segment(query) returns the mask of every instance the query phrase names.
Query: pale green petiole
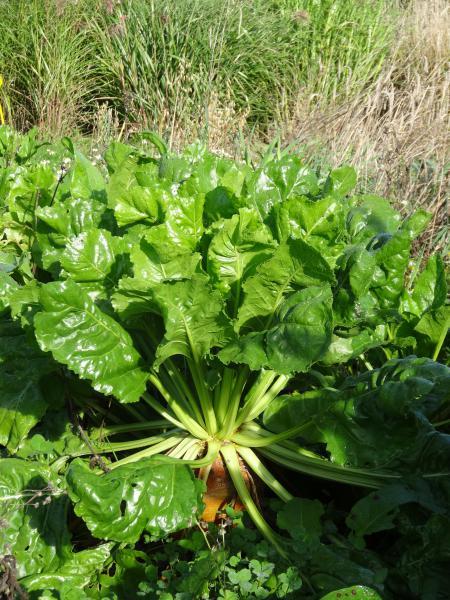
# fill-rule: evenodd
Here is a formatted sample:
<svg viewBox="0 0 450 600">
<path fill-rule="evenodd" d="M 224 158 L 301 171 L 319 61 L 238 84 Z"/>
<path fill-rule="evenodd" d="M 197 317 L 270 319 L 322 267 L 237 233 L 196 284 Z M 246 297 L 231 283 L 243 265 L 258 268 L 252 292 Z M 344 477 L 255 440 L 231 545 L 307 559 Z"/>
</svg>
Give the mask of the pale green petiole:
<svg viewBox="0 0 450 600">
<path fill-rule="evenodd" d="M 243 368 L 240 372 L 235 382 L 228 403 L 226 416 L 225 417 L 223 426 L 219 432 L 219 436 L 225 439 L 229 437 L 236 428 L 236 419 L 240 404 L 241 399 L 241 395 L 248 377 L 249 372 L 249 368 Z"/>
<path fill-rule="evenodd" d="M 192 434 L 192 435 L 201 439 L 205 439 L 208 437 L 208 433 L 188 414 L 180 406 L 177 401 L 165 388 L 157 377 L 153 374 L 150 374 L 149 380 L 161 394 L 166 401 L 178 420 L 179 424 L 181 422 L 183 427 Z M 162 411 L 155 408 L 160 414 L 166 418 L 169 418 Z"/>
<path fill-rule="evenodd" d="M 235 442 L 241 445 L 255 448 L 269 446 L 275 443 L 295 437 L 308 428 L 312 423 L 308 422 L 306 423 L 286 430 L 286 431 L 276 434 L 270 432 L 259 427 L 257 432 L 250 432 L 249 434 L 244 431 L 233 434 L 230 439 Z"/>
<path fill-rule="evenodd" d="M 89 431 L 89 438 L 92 440 L 97 440 L 103 437 L 123 433 L 129 433 L 139 431 L 158 429 L 159 430 L 167 428 L 171 426 L 170 422 L 164 419 L 159 420 L 148 421 L 119 425 L 115 425 L 107 427 L 100 427 Z"/>
<path fill-rule="evenodd" d="M 181 435 L 177 436 L 173 436 L 165 440 L 146 449 L 128 456 L 107 466 L 111 469 L 115 469 L 120 466 L 134 462 L 138 461 L 138 460 L 159 454 L 168 450 L 173 447 L 181 441 L 185 439 L 186 435 Z"/>
<path fill-rule="evenodd" d="M 245 462 L 267 486 L 279 496 L 279 498 L 286 502 L 292 499 L 293 497 L 271 473 L 260 460 L 256 454 L 249 448 L 240 446 L 236 446 L 236 450 Z"/>
<path fill-rule="evenodd" d="M 223 373 L 222 381 L 215 399 L 214 407 L 217 417 L 218 423 L 222 426 L 225 420 L 227 413 L 229 400 L 233 391 L 234 383 L 234 370 L 225 367 Z"/>
<path fill-rule="evenodd" d="M 278 463 L 295 471 L 311 475 L 344 483 L 352 484 L 375 489 L 393 480 L 397 480 L 399 476 L 371 471 L 340 466 L 336 465 L 325 459 L 317 457 L 309 456 L 303 453 L 297 453 L 275 444 L 269 448 L 261 448 L 259 452 L 274 462 Z"/>
<path fill-rule="evenodd" d="M 236 423 L 236 428 L 240 426 L 245 421 L 249 421 L 248 415 L 254 406 L 265 394 L 276 378 L 276 373 L 272 371 L 262 371 L 243 401 L 243 405 L 237 416 Z"/>
<path fill-rule="evenodd" d="M 243 422 L 252 420 L 259 416 L 284 388 L 290 379 L 290 376 L 280 375 L 272 385 L 262 396 L 255 398 L 255 400 L 245 405 L 241 412 L 240 412 L 236 421 L 236 427 L 240 426 Z"/>
<path fill-rule="evenodd" d="M 255 503 L 242 475 L 238 455 L 234 446 L 230 444 L 226 444 L 221 447 L 220 451 L 222 455 L 232 480 L 240 499 L 243 503 L 249 515 L 258 529 L 267 540 L 271 542 L 278 551 L 280 555 L 287 559 L 288 555 L 284 548 L 283 548 L 277 535 L 269 526 L 259 511 Z"/>
<path fill-rule="evenodd" d="M 211 396 L 205 382 L 205 377 L 200 363 L 194 358 L 187 361 L 198 396 L 204 417 L 208 433 L 212 435 L 217 432 L 217 422 Z"/>
<path fill-rule="evenodd" d="M 97 453 L 114 452 L 130 450 L 141 447 L 145 447 L 162 442 L 172 436 L 184 433 L 180 430 L 172 429 L 169 432 L 158 435 L 140 439 L 123 442 L 112 442 L 106 441 L 102 442 L 98 441 L 94 444 L 94 448 Z"/>
<path fill-rule="evenodd" d="M 176 427 L 184 429 L 183 423 L 176 419 L 174 415 L 162 405 L 151 396 L 148 393 L 144 393 L 141 398 L 154 410 L 157 412 Z"/>
</svg>

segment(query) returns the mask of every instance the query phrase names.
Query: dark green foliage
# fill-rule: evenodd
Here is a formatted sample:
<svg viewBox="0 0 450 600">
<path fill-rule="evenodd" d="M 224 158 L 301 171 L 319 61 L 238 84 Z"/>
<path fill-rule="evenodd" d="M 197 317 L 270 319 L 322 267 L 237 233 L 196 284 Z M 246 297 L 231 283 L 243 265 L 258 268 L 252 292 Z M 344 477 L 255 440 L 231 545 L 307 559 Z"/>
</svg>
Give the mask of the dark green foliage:
<svg viewBox="0 0 450 600">
<path fill-rule="evenodd" d="M 35 598 L 103 598 L 295 598 L 316 599 L 337 590 L 362 598 L 445 598 L 449 551 L 443 532 L 448 530 L 450 369 L 436 360 L 445 355 L 449 313 L 444 262 L 438 255 L 411 273 L 411 243 L 429 223 L 424 211 L 404 220 L 380 197 L 352 195 L 357 174 L 348 166 L 324 175 L 306 168 L 298 157 L 268 153 L 256 167 L 215 156 L 197 144 L 173 156 L 159 137 L 146 136 L 156 149 L 113 143 L 99 168 L 88 161 L 68 139 L 51 148 L 39 143 L 34 132 L 22 137 L 5 127 L 0 128 L 0 495 L 2 556 L 15 555 L 19 582 Z M 192 470 L 209 466 L 221 456 L 257 530 L 234 514 L 220 526 L 200 529 L 204 486 Z M 244 483 L 242 462 L 283 501 L 270 508 L 263 492 L 258 506 L 258 483 L 251 494 Z"/>
</svg>

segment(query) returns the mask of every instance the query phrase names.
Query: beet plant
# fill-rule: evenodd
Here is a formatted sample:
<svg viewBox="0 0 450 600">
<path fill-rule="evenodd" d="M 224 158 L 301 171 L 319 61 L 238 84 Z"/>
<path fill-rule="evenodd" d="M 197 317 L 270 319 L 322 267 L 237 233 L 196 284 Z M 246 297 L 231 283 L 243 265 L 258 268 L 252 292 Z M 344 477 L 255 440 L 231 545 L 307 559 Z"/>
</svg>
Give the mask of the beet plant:
<svg viewBox="0 0 450 600">
<path fill-rule="evenodd" d="M 274 477 L 272 464 L 314 477 L 375 489 L 412 473 L 434 482 L 448 476 L 449 447 L 447 436 L 432 424 L 448 420 L 450 369 L 434 361 L 444 350 L 449 321 L 444 264 L 439 256 L 431 257 L 420 271 L 411 262 L 411 245 L 431 219 L 423 210 L 405 219 L 382 198 L 355 193 L 356 173 L 346 166 L 322 175 L 306 167 L 298 157 L 269 150 L 258 165 L 214 156 L 197 144 L 173 156 L 159 139 L 149 134 L 139 148 L 116 142 L 106 151 L 104 167 L 96 167 L 65 139 L 56 156 L 68 156 L 59 171 L 38 159 L 43 150 L 32 138 L 18 147 L 11 131 L 1 131 L 3 152 L 1 222 L 3 226 L 0 279 L 2 399 L 0 406 L 0 442 L 6 447 L 0 485 L 7 496 L 30 488 L 30 479 L 45 481 L 59 502 L 68 497 L 94 537 L 121 543 L 135 543 L 145 531 L 156 538 L 189 525 L 201 515 L 205 487 L 215 490 L 214 473 L 218 464 L 224 466 L 243 505 L 259 530 L 287 558 L 289 550 L 266 521 L 254 493 L 252 478 L 258 478 L 284 502 L 293 499 L 293 491 Z M 52 430 L 52 420 L 66 413 L 66 425 Z M 14 527 L 10 534 L 10 542 L 20 546 Z M 41 582 L 28 581 L 28 589 L 40 589 Z"/>
</svg>

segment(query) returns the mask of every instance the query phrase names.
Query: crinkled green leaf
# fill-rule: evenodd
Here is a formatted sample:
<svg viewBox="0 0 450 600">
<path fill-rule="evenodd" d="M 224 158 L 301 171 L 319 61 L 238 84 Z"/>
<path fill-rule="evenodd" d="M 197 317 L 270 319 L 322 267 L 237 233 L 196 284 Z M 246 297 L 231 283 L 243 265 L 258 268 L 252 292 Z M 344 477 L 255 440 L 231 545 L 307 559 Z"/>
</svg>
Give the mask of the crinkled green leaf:
<svg viewBox="0 0 450 600">
<path fill-rule="evenodd" d="M 331 342 L 323 357 L 319 360 L 325 365 L 330 365 L 343 363 L 359 356 L 368 350 L 379 346 L 383 344 L 385 340 L 385 333 L 384 326 L 379 325 L 373 329 L 364 329 L 354 335 L 350 335 L 346 337 L 334 334 L 331 339 Z"/>
<path fill-rule="evenodd" d="M 274 316 L 272 326 L 267 330 L 260 332 L 254 332 L 237 337 L 228 344 L 219 354 L 220 359 L 226 364 L 233 363 L 244 363 L 249 365 L 251 369 L 270 368 L 280 373 L 289 373 L 305 371 L 315 362 L 323 356 L 327 349 L 331 340 L 332 330 L 332 294 L 329 286 L 318 287 L 312 286 L 299 291 L 295 292 L 285 299 Z"/>
<path fill-rule="evenodd" d="M 141 282 L 142 289 L 147 289 L 153 286 L 166 281 L 175 281 L 190 278 L 198 268 L 201 257 L 200 253 L 185 253 L 172 259 L 158 253 L 156 249 L 143 237 L 140 242 L 139 246 L 134 246 L 130 251 L 134 277 L 135 282 Z"/>
<path fill-rule="evenodd" d="M 331 340 L 333 324 L 332 319 L 332 294 L 329 286 L 318 287 L 312 286 L 290 295 L 280 307 L 278 317 L 279 323 L 268 331 L 266 335 L 266 350 L 269 364 L 271 368 L 280 373 L 287 373 L 305 371 L 315 362 L 321 358 L 327 349 Z"/>
<path fill-rule="evenodd" d="M 204 216 L 207 221 L 213 223 L 223 218 L 228 219 L 232 217 L 238 210 L 241 203 L 231 190 L 222 186 L 219 186 L 205 194 Z"/>
<path fill-rule="evenodd" d="M 425 313 L 423 316 L 415 326 L 415 330 L 431 339 L 434 344 L 438 344 L 440 340 L 444 341 L 448 333 L 450 326 L 450 305 L 440 307 L 436 310 Z"/>
<path fill-rule="evenodd" d="M 34 340 L 29 338 L 16 323 L 1 322 L 0 327 L 0 444 L 7 447 L 11 451 L 17 450 L 29 432 L 44 414 L 48 407 L 43 380 L 45 374 L 54 369 L 54 365 L 50 358 L 42 353 Z"/>
<path fill-rule="evenodd" d="M 106 185 L 100 170 L 88 159 L 80 152 L 76 150 L 74 153 L 74 161 L 70 172 L 68 176 L 68 184 L 70 188 L 70 193 L 73 198 L 88 199 L 95 199 L 105 201 L 106 197 Z"/>
<path fill-rule="evenodd" d="M 38 221 L 37 226 L 37 236 L 42 263 L 45 268 L 52 270 L 64 254 L 66 246 L 75 235 L 86 234 L 90 229 L 105 228 L 112 228 L 113 224 L 107 207 L 101 198 L 94 197 L 90 199 L 82 198 L 71 198 L 37 210 Z"/>
<path fill-rule="evenodd" d="M 237 326 L 242 327 L 249 321 L 256 319 L 259 325 L 258 329 L 264 328 L 280 306 L 286 295 L 305 286 L 332 283 L 334 279 L 334 275 L 328 264 L 316 250 L 301 240 L 289 240 L 278 247 L 271 258 L 258 266 L 255 274 L 247 279 L 243 285 L 244 298 L 237 317 Z"/>
<path fill-rule="evenodd" d="M 270 212 L 272 207 L 286 200 L 292 195 L 315 195 L 319 190 L 317 178 L 315 174 L 310 168 L 303 165 L 299 158 L 287 155 L 279 160 L 274 160 L 254 171 L 246 180 L 246 190 L 249 196 L 248 205 L 256 209 L 262 221 L 266 219 Z"/>
<path fill-rule="evenodd" d="M 342 166 L 331 171 L 325 185 L 325 189 L 334 195 L 339 198 L 346 195 L 355 188 L 357 180 L 357 175 L 355 169 L 349 166 Z"/>
<path fill-rule="evenodd" d="M 219 292 L 213 290 L 205 276 L 201 275 L 194 275 L 190 280 L 164 283 L 154 288 L 154 294 L 162 313 L 166 330 L 165 335 L 157 350 L 156 364 L 159 365 L 171 356 L 179 354 L 189 358 L 199 358 L 204 356 L 214 347 L 222 347 L 231 334 L 231 326 L 228 318 L 225 314 L 223 300 Z"/>
<path fill-rule="evenodd" d="M 375 242 L 374 246 L 376 263 L 383 275 L 377 279 L 372 286 L 373 291 L 378 299 L 381 308 L 397 308 L 403 291 L 405 274 L 409 261 L 411 242 L 408 234 L 402 230 L 397 233 L 388 239 Z M 378 249 L 378 242 L 380 246 Z"/>
<path fill-rule="evenodd" d="M 405 293 L 405 298 L 403 304 L 403 309 L 420 317 L 426 311 L 440 308 L 445 303 L 447 295 L 447 286 L 445 268 L 443 261 L 440 255 L 435 255 L 429 259 L 424 270 L 418 276 L 415 280 L 413 289 L 411 293 Z"/>
<path fill-rule="evenodd" d="M 198 247 L 203 231 L 203 212 L 204 196 L 198 194 L 193 196 L 183 193 L 183 189 L 179 188 L 176 195 L 165 198 L 161 203 L 164 215 L 162 224 L 150 228 L 145 238 L 154 247 L 158 254 L 169 260 L 182 254 L 194 252 Z"/>
<path fill-rule="evenodd" d="M 41 292 L 42 311 L 35 316 L 36 337 L 42 349 L 51 352 L 56 360 L 66 365 L 81 377 L 91 380 L 93 388 L 107 395 L 113 395 L 123 402 L 136 402 L 145 390 L 147 374 L 142 367 L 142 360 L 135 348 L 131 338 L 125 329 L 111 317 L 100 310 L 79 285 L 70 280 L 50 283 L 43 286 Z"/>
<path fill-rule="evenodd" d="M 251 370 L 257 371 L 268 365 L 268 360 L 265 341 L 266 335 L 266 331 L 261 332 L 252 332 L 245 335 L 236 337 L 220 351 L 218 355 L 220 359 L 224 364 L 228 365 L 233 363 L 238 364 L 247 364 Z"/>
<path fill-rule="evenodd" d="M 450 436 L 435 430 L 429 421 L 432 415 L 450 402 L 450 368 L 428 359 L 411 358 L 389 361 L 384 367 L 345 381 L 340 390 L 318 390 L 311 394 L 284 396 L 272 402 L 264 416 L 265 423 L 272 431 L 282 431 L 292 426 L 292 422 L 310 424 L 301 435 L 311 443 L 324 442 L 332 460 L 339 464 L 360 467 L 376 467 L 384 471 L 388 470 L 404 473 L 432 473 L 445 476 L 449 472 Z"/>
<path fill-rule="evenodd" d="M 345 230 L 345 216 L 348 209 L 347 202 L 338 200 L 333 196 L 328 196 L 324 198 L 312 199 L 302 196 L 295 196 L 273 207 L 274 222 L 273 229 L 278 241 L 285 241 L 290 237 L 297 239 L 300 238 L 307 242 L 322 254 L 330 264 L 333 264 L 345 245 L 342 240 L 342 235 Z"/>
<path fill-rule="evenodd" d="M 157 168 L 154 163 L 139 165 L 138 159 L 132 155 L 125 158 L 111 176 L 108 185 L 108 199 L 109 205 L 114 211 L 119 226 L 125 226 L 140 222 L 155 223 L 159 215 L 159 205 L 166 196 L 170 197 L 170 193 L 167 188 L 158 183 L 157 176 Z M 140 178 L 139 173 L 148 176 L 151 181 Z"/>
<path fill-rule="evenodd" d="M 270 257 L 274 244 L 271 234 L 268 228 L 263 225 L 254 211 L 247 209 L 241 209 L 238 214 L 225 221 L 221 221 L 218 227 L 218 232 L 214 235 L 208 248 L 208 271 L 216 287 L 226 294 L 231 288 L 234 298 L 236 307 L 238 306 L 242 284 L 245 279 L 254 272 L 258 264 Z"/>
<path fill-rule="evenodd" d="M 66 474 L 66 480 L 70 497 L 75 504 L 75 513 L 83 519 L 93 535 L 100 538 L 119 542 L 136 543 L 144 531 L 160 538 L 176 530 L 189 527 L 197 517 L 200 509 L 203 484 L 195 478 L 190 468 L 180 464 L 165 464 L 149 458 L 127 465 L 123 465 L 112 471 L 101 475 L 96 474 L 90 470 L 88 465 L 79 459 L 72 462 Z"/>
<path fill-rule="evenodd" d="M 112 544 L 103 544 L 95 548 L 92 548 L 73 553 L 71 557 L 63 564 L 55 570 L 49 569 L 42 573 L 26 577 L 19 582 L 28 592 L 43 590 L 56 590 L 61 592 L 76 588 L 77 599 L 79 598 L 83 588 L 88 585 L 90 581 L 94 579 L 104 567 L 104 563 L 109 559 Z"/>
<path fill-rule="evenodd" d="M 188 181 L 188 188 L 194 193 L 207 195 L 218 188 L 226 189 L 233 195 L 237 196 L 241 195 L 245 177 L 250 171 L 249 167 L 244 164 L 238 164 L 229 159 L 209 154 L 205 154 L 195 164 L 191 164 L 191 174 Z M 219 205 L 210 201 L 208 204 L 208 216 L 218 218 L 230 216 L 223 213 Z M 180 181 L 188 178 L 182 177 L 177 180 Z"/>
<path fill-rule="evenodd" d="M 367 251 L 364 245 L 353 245 L 347 247 L 342 257 L 340 267 L 343 268 L 345 263 L 345 268 L 348 277 L 350 288 L 355 297 L 358 298 L 366 294 L 373 282 L 377 266 L 376 259 L 373 253 Z"/>
<path fill-rule="evenodd" d="M 372 195 L 365 195 L 360 198 L 357 206 L 351 209 L 347 217 L 347 228 L 349 233 L 355 242 L 358 241 L 369 240 L 375 236 L 386 234 L 392 235 L 399 227 L 401 220 L 399 213 L 392 208 L 387 199 Z"/>
<path fill-rule="evenodd" d="M 35 212 L 38 207 L 48 206 L 51 201 L 56 183 L 56 177 L 52 169 L 48 166 L 39 165 L 23 170 L 14 181 L 14 183 L 11 187 L 7 200 L 10 213 L 15 221 L 21 224 L 28 223 L 33 223 L 35 216 Z"/>
<path fill-rule="evenodd" d="M 104 155 L 104 159 L 106 163 L 109 174 L 112 174 L 116 172 L 120 166 L 129 155 L 133 153 L 134 150 L 132 146 L 117 141 L 113 141 L 108 147 Z"/>
<path fill-rule="evenodd" d="M 61 492 L 57 476 L 46 467 L 38 463 L 11 458 L 9 459 L 0 459 L 0 517 L 2 521 L 2 528 L 0 532 L 1 548 L 9 546 L 17 561 L 18 578 L 29 576 L 49 570 L 56 569 L 71 556 L 70 536 L 66 525 L 68 500 Z"/>
<path fill-rule="evenodd" d="M 144 237 L 140 241 L 140 245 L 132 247 L 130 252 L 134 277 L 123 277 L 120 281 L 117 289 L 112 297 L 112 303 L 117 313 L 125 320 L 138 315 L 153 312 L 159 312 L 159 308 L 154 299 L 152 289 L 161 283 L 173 281 L 180 281 L 191 278 L 196 272 L 200 272 L 200 263 L 201 255 L 197 253 L 186 253 L 172 259 L 159 255 L 155 248 L 148 243 Z"/>
<path fill-rule="evenodd" d="M 77 236 L 70 239 L 61 258 L 61 265 L 65 273 L 69 275 L 73 281 L 80 282 L 103 282 L 108 279 L 112 284 L 117 276 L 111 272 L 116 261 L 116 253 L 118 254 L 120 238 L 114 238 L 107 230 L 97 229 L 92 229 Z"/>
<path fill-rule="evenodd" d="M 14 290 L 18 288 L 18 284 L 6 273 L 0 270 L 0 313 L 6 309 L 9 305 L 9 299 L 11 294 Z"/>
</svg>

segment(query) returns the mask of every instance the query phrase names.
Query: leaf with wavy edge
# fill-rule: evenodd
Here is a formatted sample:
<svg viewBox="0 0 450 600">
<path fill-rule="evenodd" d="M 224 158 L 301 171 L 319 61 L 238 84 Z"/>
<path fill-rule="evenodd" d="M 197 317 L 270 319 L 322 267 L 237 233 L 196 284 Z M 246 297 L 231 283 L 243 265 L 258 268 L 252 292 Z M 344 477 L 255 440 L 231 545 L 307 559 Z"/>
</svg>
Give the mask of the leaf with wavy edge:
<svg viewBox="0 0 450 600">
<path fill-rule="evenodd" d="M 138 401 L 145 389 L 148 375 L 141 366 L 142 359 L 134 347 L 132 339 L 125 329 L 111 317 L 101 311 L 79 285 L 70 280 L 47 284 L 42 287 L 40 297 L 43 311 L 37 314 L 35 319 L 36 337 L 42 349 L 51 352 L 56 360 L 66 365 L 81 377 L 91 380 L 95 389 L 107 395 L 113 395 L 124 403 Z"/>
</svg>

